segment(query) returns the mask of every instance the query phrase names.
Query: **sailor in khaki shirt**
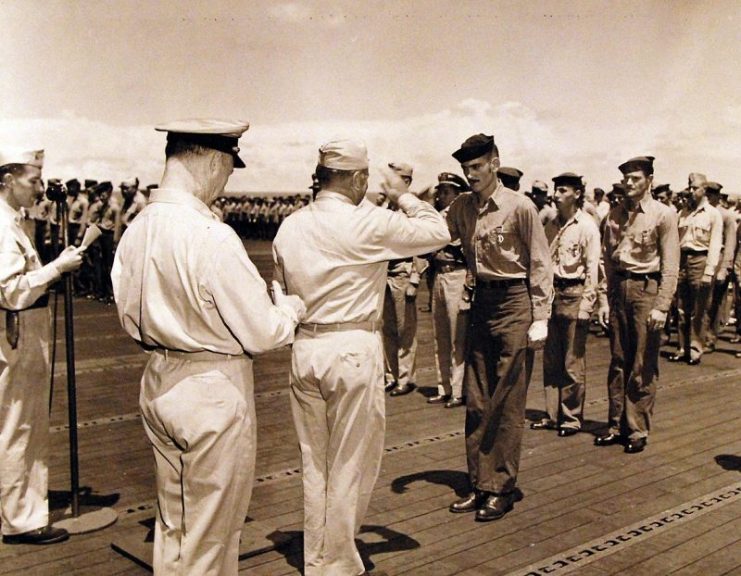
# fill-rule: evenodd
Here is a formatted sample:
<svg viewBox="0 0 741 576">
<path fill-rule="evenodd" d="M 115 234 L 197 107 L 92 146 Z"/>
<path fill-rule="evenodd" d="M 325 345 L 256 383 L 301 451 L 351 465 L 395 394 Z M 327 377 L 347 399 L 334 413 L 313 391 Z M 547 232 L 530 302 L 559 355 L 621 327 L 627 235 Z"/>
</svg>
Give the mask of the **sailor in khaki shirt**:
<svg viewBox="0 0 741 576">
<path fill-rule="evenodd" d="M 466 398 L 466 451 L 471 493 L 450 505 L 450 511 L 456 513 L 475 512 L 476 521 L 498 520 L 511 510 L 520 493 L 516 488 L 525 415 L 526 397 L 535 349 L 542 347 L 546 338 L 552 291 L 552 265 L 546 237 L 535 206 L 526 196 L 503 186 L 497 176 L 499 153 L 492 136 L 478 134 L 467 139 L 453 155 L 459 162 L 472 190 L 462 194 L 451 204 L 447 217 L 452 239 L 461 241 L 474 291 L 471 307 L 464 391 Z M 470 296 L 470 291 L 464 291 L 464 299 Z"/>
<path fill-rule="evenodd" d="M 383 186 L 390 201 L 399 205 L 398 212 L 381 208 L 364 199 L 368 175 L 368 158 L 364 143 L 343 140 L 326 143 L 320 148 L 316 173 L 321 189 L 314 202 L 290 215 L 281 226 L 273 244 L 276 280 L 291 294 L 299 295 L 307 305 L 307 316 L 299 328 L 293 348 L 291 372 L 291 405 L 302 456 L 304 499 L 304 566 L 306 576 L 354 576 L 366 573 L 354 540 L 362 523 L 379 470 L 383 450 L 385 422 L 384 365 L 380 328 L 388 260 L 431 252 L 449 243 L 450 237 L 444 220 L 431 205 L 411 195 L 399 175 L 390 171 Z"/>
<path fill-rule="evenodd" d="M 152 193 L 148 205 L 131 223 L 119 242 L 112 277 L 119 317 L 124 330 L 151 355 L 141 380 L 140 406 L 143 424 L 154 453 L 158 500 L 153 559 L 154 575 L 237 576 L 240 536 L 250 501 L 256 452 L 256 429 L 253 383 L 252 355 L 289 344 L 304 310 L 299 298 L 275 296 L 276 306 L 271 302 L 266 286 L 233 230 L 218 220 L 208 207 L 221 193 L 234 167 L 245 167 L 238 155 L 237 139 L 249 126 L 240 121 L 194 120 L 169 123 L 156 129 L 168 132 L 165 170 L 160 187 Z"/>
<path fill-rule="evenodd" d="M 705 343 L 705 326 L 707 309 L 710 303 L 712 285 L 720 260 L 723 243 L 723 223 L 721 214 L 710 204 L 705 196 L 706 177 L 702 174 L 692 173 L 689 177 L 690 196 L 687 205 L 680 211 L 678 221 L 679 241 L 681 252 L 677 292 L 678 310 L 678 347 L 676 353 L 668 358 L 672 361 L 686 361 L 692 366 L 700 363 Z"/>
<path fill-rule="evenodd" d="M 710 300 L 705 319 L 705 344 L 704 353 L 712 353 L 715 349 L 715 345 L 722 325 L 726 319 L 722 311 L 732 277 L 736 244 L 737 226 L 734 214 L 729 208 L 727 191 L 723 191 L 723 186 L 716 182 L 706 182 L 705 192 L 708 202 L 720 212 L 723 224 L 723 239 L 720 260 L 717 270 Z"/>
<path fill-rule="evenodd" d="M 554 299 L 543 356 L 543 373 L 547 418 L 531 425 L 531 429 L 557 429 L 560 437 L 571 436 L 580 430 L 582 423 L 586 384 L 586 343 L 589 330 L 589 321 L 597 295 L 600 250 L 600 234 L 593 217 L 582 210 L 585 190 L 582 176 L 568 172 L 554 177 L 554 197 L 559 217 L 546 223 L 545 232 L 549 241 L 554 270 Z"/>
<path fill-rule="evenodd" d="M 658 362 L 661 334 L 676 286 L 679 255 L 676 213 L 670 208 L 653 199 L 650 192 L 654 169 L 652 156 L 644 156 L 631 159 L 619 166 L 625 188 L 624 200 L 612 208 L 605 221 L 602 246 L 606 278 L 607 302 L 600 302 L 599 317 L 603 327 L 610 327 L 611 360 L 608 374 L 609 432 L 595 439 L 595 446 L 606 446 L 624 443 L 626 453 L 638 453 L 645 449 L 651 425 L 658 375 Z"/>
</svg>

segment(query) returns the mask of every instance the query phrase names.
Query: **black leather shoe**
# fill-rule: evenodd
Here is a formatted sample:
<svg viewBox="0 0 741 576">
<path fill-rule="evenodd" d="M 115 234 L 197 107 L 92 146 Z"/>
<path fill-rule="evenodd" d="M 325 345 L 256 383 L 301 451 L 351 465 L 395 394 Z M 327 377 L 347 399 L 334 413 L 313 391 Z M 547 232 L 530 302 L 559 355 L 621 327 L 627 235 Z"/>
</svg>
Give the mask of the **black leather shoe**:
<svg viewBox="0 0 741 576">
<path fill-rule="evenodd" d="M 440 394 L 438 394 L 427 399 L 427 403 L 432 404 L 440 404 L 445 403 L 449 401 L 451 397 L 450 395 Z"/>
<path fill-rule="evenodd" d="M 2 540 L 4 544 L 12 545 L 19 544 L 26 544 L 37 545 L 52 544 L 62 542 L 69 538 L 69 534 L 65 529 L 57 528 L 50 526 L 45 527 L 15 535 L 3 535 Z"/>
<path fill-rule="evenodd" d="M 403 385 L 398 385 L 393 388 L 390 392 L 390 396 L 394 397 L 399 396 L 405 395 L 413 391 L 415 385 L 409 384 L 405 384 Z"/>
<path fill-rule="evenodd" d="M 579 429 L 571 427 L 561 427 L 558 431 L 558 436 L 561 437 L 567 437 L 572 436 L 578 433 Z"/>
<path fill-rule="evenodd" d="M 473 491 L 466 496 L 452 503 L 449 507 L 449 511 L 453 513 L 465 513 L 477 511 L 484 501 L 486 499 L 487 493 L 477 491 Z"/>
<path fill-rule="evenodd" d="M 384 388 L 385 392 L 389 392 L 394 389 L 397 385 L 397 383 L 395 382 L 388 382 L 390 383 L 386 383 Z"/>
<path fill-rule="evenodd" d="M 539 421 L 530 423 L 530 428 L 533 430 L 556 430 L 556 423 L 548 419 L 544 419 Z"/>
<path fill-rule="evenodd" d="M 738 335 L 735 335 L 729 339 L 729 342 L 733 344 L 741 343 L 741 335 L 737 334 Z"/>
<path fill-rule="evenodd" d="M 669 356 L 668 359 L 671 362 L 680 362 L 685 361 L 687 358 L 685 351 L 680 350 L 676 352 L 676 353 Z"/>
<path fill-rule="evenodd" d="M 595 438 L 594 443 L 595 446 L 608 446 L 622 443 L 623 439 L 621 435 L 617 434 L 609 433 L 607 435 L 599 436 Z"/>
<path fill-rule="evenodd" d="M 483 505 L 477 510 L 475 518 L 476 522 L 486 522 L 500 519 L 513 509 L 515 501 L 521 500 L 521 496 L 519 492 L 513 492 L 508 494 L 498 495 L 490 494 Z"/>
<path fill-rule="evenodd" d="M 624 450 L 627 453 L 631 454 L 638 453 L 642 452 L 645 448 L 647 444 L 646 438 L 637 438 L 639 439 L 629 441 Z"/>
<path fill-rule="evenodd" d="M 461 397 L 451 397 L 449 401 L 445 403 L 445 408 L 449 408 L 447 409 L 458 407 L 464 405 L 464 399 Z"/>
<path fill-rule="evenodd" d="M 701 363 L 701 359 L 700 357 L 696 357 L 694 358 L 690 358 L 687 362 L 689 365 L 694 366 L 698 365 Z"/>
</svg>

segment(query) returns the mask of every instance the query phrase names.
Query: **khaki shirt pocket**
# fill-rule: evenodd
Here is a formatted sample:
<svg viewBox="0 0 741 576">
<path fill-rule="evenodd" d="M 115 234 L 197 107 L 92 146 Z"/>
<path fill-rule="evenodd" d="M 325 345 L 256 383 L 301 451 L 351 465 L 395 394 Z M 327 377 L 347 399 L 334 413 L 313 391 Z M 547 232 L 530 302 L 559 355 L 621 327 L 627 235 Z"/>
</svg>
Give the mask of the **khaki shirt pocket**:
<svg viewBox="0 0 741 576">
<path fill-rule="evenodd" d="M 709 246 L 711 234 L 711 224 L 708 222 L 697 222 L 692 224 L 692 237 L 694 242 L 701 245 L 705 246 Z"/>
<path fill-rule="evenodd" d="M 657 237 L 655 229 L 645 229 L 631 233 L 631 243 L 632 247 L 631 254 L 638 261 L 647 262 L 655 258 L 657 251 Z"/>
</svg>

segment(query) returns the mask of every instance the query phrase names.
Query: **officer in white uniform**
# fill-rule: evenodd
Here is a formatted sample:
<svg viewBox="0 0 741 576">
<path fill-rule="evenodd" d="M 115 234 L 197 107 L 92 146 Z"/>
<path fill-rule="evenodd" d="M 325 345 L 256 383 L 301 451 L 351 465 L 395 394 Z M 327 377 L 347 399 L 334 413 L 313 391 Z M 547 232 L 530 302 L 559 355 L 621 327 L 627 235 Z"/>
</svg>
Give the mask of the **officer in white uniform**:
<svg viewBox="0 0 741 576">
<path fill-rule="evenodd" d="M 230 576 L 237 575 L 239 539 L 250 500 L 256 452 L 256 429 L 253 384 L 252 355 L 288 344 L 305 309 L 298 298 L 276 295 L 277 306 L 271 302 L 266 286 L 235 232 L 217 218 L 208 207 L 223 191 L 233 168 L 244 168 L 237 144 L 248 123 L 210 120 L 172 122 L 156 129 L 168 132 L 165 170 L 160 187 L 152 192 L 148 205 L 130 224 L 118 245 L 112 275 L 114 294 L 122 327 L 151 355 L 141 381 L 140 406 L 144 426 L 155 456 L 158 502 L 154 549 L 154 574 Z"/>
<path fill-rule="evenodd" d="M 49 384 L 49 350 L 51 326 L 47 289 L 65 273 L 76 269 L 81 265 L 81 249 L 68 247 L 52 263 L 42 266 L 37 252 L 22 226 L 21 208 L 30 208 L 38 194 L 44 192 L 41 177 L 44 156 L 41 150 L 27 152 L 4 150 L 0 152 L 0 307 L 2 314 L 0 321 L 0 511 L 4 544 L 48 544 L 68 539 L 67 531 L 48 526 L 48 498 Z"/>
<path fill-rule="evenodd" d="M 390 201 L 400 206 L 398 212 L 381 208 L 364 199 L 368 180 L 368 159 L 364 143 L 342 140 L 327 143 L 320 148 L 316 176 L 321 189 L 314 202 L 289 216 L 280 228 L 273 245 L 276 279 L 288 292 L 300 296 L 307 306 L 306 320 L 300 325 L 293 348 L 291 375 L 291 405 L 302 455 L 304 499 L 304 564 L 306 576 L 353 576 L 363 574 L 365 569 L 354 542 L 364 516 L 380 466 L 385 430 L 384 362 L 380 329 L 388 260 L 429 252 L 444 246 L 450 239 L 446 223 L 432 206 L 411 195 L 399 175 L 389 171 L 383 185 Z"/>
</svg>

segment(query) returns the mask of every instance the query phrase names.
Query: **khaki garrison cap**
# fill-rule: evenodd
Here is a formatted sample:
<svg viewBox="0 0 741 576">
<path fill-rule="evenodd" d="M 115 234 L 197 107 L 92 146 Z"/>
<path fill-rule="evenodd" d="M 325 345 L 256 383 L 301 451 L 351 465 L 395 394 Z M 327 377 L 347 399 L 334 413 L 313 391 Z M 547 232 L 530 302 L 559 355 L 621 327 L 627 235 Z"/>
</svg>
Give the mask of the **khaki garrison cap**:
<svg viewBox="0 0 741 576">
<path fill-rule="evenodd" d="M 349 171 L 363 170 L 368 168 L 369 164 L 366 146 L 363 142 L 350 140 L 335 140 L 326 143 L 319 148 L 318 164 L 330 169 Z"/>
<path fill-rule="evenodd" d="M 0 149 L 0 166 L 12 165 L 16 164 L 34 166 L 38 168 L 43 168 L 44 158 L 44 150 L 26 150 L 9 148 L 7 149 Z"/>
<path fill-rule="evenodd" d="M 695 172 L 689 174 L 688 179 L 688 185 L 693 186 L 704 186 L 707 181 L 706 175 L 701 173 L 693 173 Z"/>
</svg>

